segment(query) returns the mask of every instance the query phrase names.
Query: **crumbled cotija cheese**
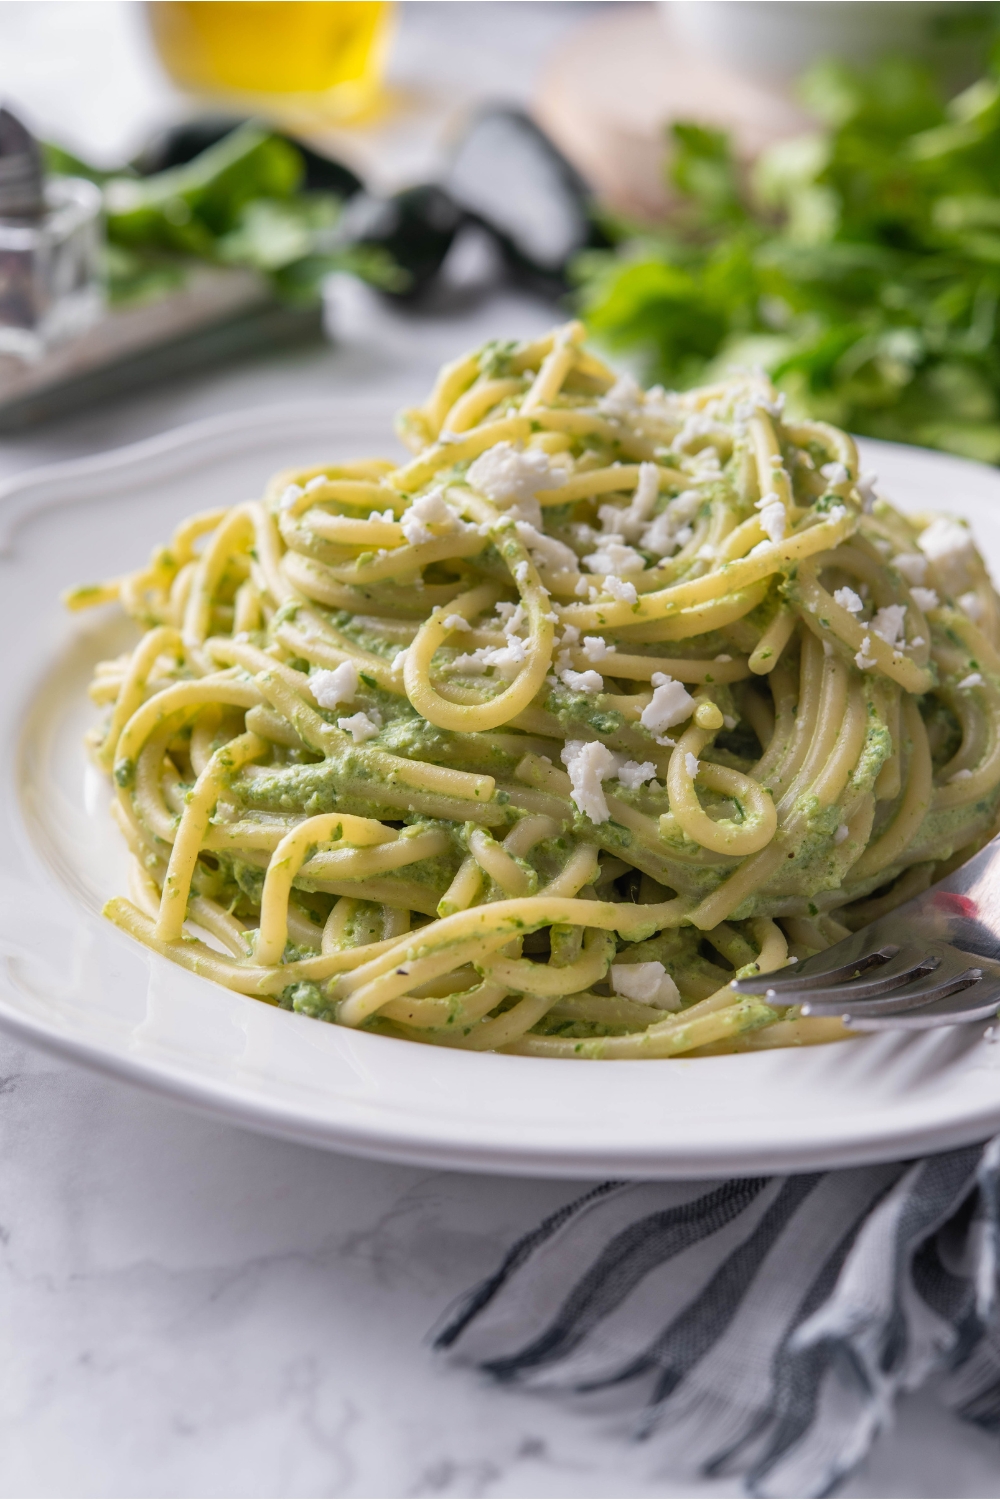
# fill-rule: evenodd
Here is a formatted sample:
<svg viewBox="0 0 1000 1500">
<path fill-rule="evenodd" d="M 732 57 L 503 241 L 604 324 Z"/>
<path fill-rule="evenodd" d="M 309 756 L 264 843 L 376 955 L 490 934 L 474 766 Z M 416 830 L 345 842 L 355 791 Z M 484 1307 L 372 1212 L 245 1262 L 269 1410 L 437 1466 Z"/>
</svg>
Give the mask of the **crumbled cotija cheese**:
<svg viewBox="0 0 1000 1500">
<path fill-rule="evenodd" d="M 457 655 L 450 663 L 449 671 L 482 676 L 490 666 L 496 668 L 502 676 L 516 676 L 516 669 L 527 659 L 527 647 L 525 641 L 514 632 L 521 621 L 515 612 L 505 626 L 506 645 L 502 647 L 482 647 L 470 653 Z"/>
<path fill-rule="evenodd" d="M 925 613 L 929 610 L 938 608 L 940 602 L 937 593 L 932 589 L 917 587 L 911 589 L 912 598 L 920 610 Z"/>
<path fill-rule="evenodd" d="M 694 443 L 712 436 L 718 425 L 712 416 L 704 413 L 694 413 L 687 417 L 683 426 L 674 439 L 672 446 L 677 452 L 682 453 Z M 696 455 L 702 460 L 705 456 L 705 450 L 703 449 Z M 717 463 L 718 457 L 714 450 L 709 450 Z M 722 429 L 728 440 L 729 433 Z"/>
<path fill-rule="evenodd" d="M 675 982 L 658 960 L 644 963 L 613 964 L 610 973 L 612 987 L 616 993 L 629 999 L 661 1009 L 674 1011 L 681 1009 L 681 998 Z"/>
<path fill-rule="evenodd" d="M 438 534 L 447 534 L 455 529 L 456 518 L 445 502 L 443 489 L 435 488 L 423 496 L 418 497 L 403 515 L 400 523 L 407 542 L 412 545 L 422 545 L 433 540 L 435 534 L 428 528 L 432 525 L 438 526 Z"/>
<path fill-rule="evenodd" d="M 556 539 L 540 531 L 528 521 L 518 520 L 515 525 L 517 535 L 527 548 L 536 567 L 544 568 L 552 572 L 578 572 L 578 558 L 570 547 Z"/>
<path fill-rule="evenodd" d="M 831 462 L 821 466 L 819 471 L 821 475 L 832 486 L 842 485 L 848 482 L 850 475 L 846 466 L 839 462 Z"/>
<path fill-rule="evenodd" d="M 584 565 L 592 573 L 621 577 L 628 573 L 641 572 L 645 566 L 644 558 L 631 547 L 624 544 L 621 535 L 613 534 L 603 540 L 598 550 L 583 559 Z"/>
<path fill-rule="evenodd" d="M 651 521 L 642 534 L 641 543 L 644 551 L 661 558 L 672 554 L 680 546 L 685 546 L 692 539 L 693 531 L 687 523 L 697 514 L 703 498 L 698 490 L 685 490 L 674 498 L 662 512 Z"/>
<path fill-rule="evenodd" d="M 653 762 L 639 763 L 631 760 L 626 762 L 619 768 L 618 779 L 621 785 L 629 790 L 635 790 L 648 781 L 652 780 L 656 774 L 656 768 Z"/>
<path fill-rule="evenodd" d="M 619 376 L 612 387 L 597 401 L 597 409 L 608 416 L 619 418 L 631 416 L 641 409 L 644 402 L 644 394 L 642 389 L 633 377 L 627 373 Z"/>
<path fill-rule="evenodd" d="M 502 628 L 505 634 L 516 634 L 527 617 L 523 603 L 519 601 L 516 605 L 506 601 L 499 601 L 495 607 L 495 611 L 502 623 Z"/>
<path fill-rule="evenodd" d="M 928 564 L 927 557 L 919 553 L 899 553 L 893 559 L 893 564 L 910 585 L 922 585 L 925 580 Z"/>
<path fill-rule="evenodd" d="M 760 508 L 760 524 L 772 543 L 780 542 L 784 538 L 787 524 L 787 513 L 784 505 L 779 499 L 775 498 Z"/>
<path fill-rule="evenodd" d="M 974 623 L 979 623 L 985 615 L 985 606 L 975 591 L 969 591 L 960 595 L 957 601 L 960 608 Z"/>
<path fill-rule="evenodd" d="M 607 532 L 620 535 L 625 541 L 632 542 L 639 540 L 656 504 L 659 493 L 659 468 L 655 463 L 644 462 L 640 464 L 638 482 L 632 498 L 627 508 L 604 504 L 599 508 L 598 515 L 603 529 Z"/>
<path fill-rule="evenodd" d="M 319 669 L 312 672 L 309 679 L 309 686 L 318 704 L 325 709 L 334 710 L 343 702 L 349 703 L 354 700 L 358 689 L 358 672 L 353 662 L 345 661 L 333 669 Z"/>
<path fill-rule="evenodd" d="M 654 690 L 652 699 L 640 716 L 640 723 L 654 735 L 660 735 L 667 729 L 691 716 L 695 707 L 694 700 L 681 683 L 661 673 L 655 673 L 651 679 Z"/>
<path fill-rule="evenodd" d="M 503 508 L 515 505 L 526 507 L 523 517 L 540 527 L 542 518 L 535 497 L 539 491 L 561 486 L 567 481 L 565 472 L 552 464 L 548 454 L 538 448 L 522 451 L 507 440 L 485 450 L 470 467 L 467 474 L 468 483 L 493 503 Z"/>
<path fill-rule="evenodd" d="M 602 637 L 586 636 L 583 641 L 583 653 L 587 660 L 595 664 L 604 660 L 610 655 L 615 653 L 616 649 L 613 645 L 609 645 Z"/>
<path fill-rule="evenodd" d="M 644 551 L 660 559 L 673 554 L 679 545 L 684 545 L 680 541 L 680 532 L 687 529 L 689 541 L 692 534 L 690 528 L 683 528 L 677 525 L 669 510 L 665 510 L 652 521 L 644 530 L 641 536 L 641 544 Z"/>
<path fill-rule="evenodd" d="M 526 643 L 519 634 L 520 629 L 526 622 L 528 617 L 524 605 L 519 601 L 516 606 L 502 601 L 495 606 L 502 622 L 502 629 L 506 639 L 506 647 L 486 649 L 486 664 L 519 664 L 526 659 L 527 649 Z"/>
<path fill-rule="evenodd" d="M 474 675 L 483 675 L 491 663 L 488 659 L 493 649 L 502 650 L 502 648 L 495 648 L 481 647 L 470 653 L 463 653 L 455 656 L 449 664 L 449 670 L 455 672 Z"/>
<path fill-rule="evenodd" d="M 572 799 L 578 810 L 595 824 L 606 822 L 610 816 L 601 782 L 617 775 L 619 762 L 617 756 L 599 741 L 568 741 L 560 754 L 570 779 L 572 790 Z"/>
<path fill-rule="evenodd" d="M 892 604 L 879 609 L 871 622 L 873 632 L 888 645 L 892 646 L 896 645 L 903 631 L 906 612 L 906 605 Z"/>
<path fill-rule="evenodd" d="M 593 670 L 578 672 L 569 667 L 563 667 L 557 670 L 557 677 L 573 691 L 596 694 L 602 692 L 604 687 L 603 679 L 599 673 Z"/>
<path fill-rule="evenodd" d="M 836 603 L 843 608 L 853 614 L 860 614 L 863 609 L 863 602 L 856 592 L 848 586 L 836 589 L 833 596 Z"/>
<path fill-rule="evenodd" d="M 603 588 L 615 601 L 630 604 L 636 604 L 638 597 L 637 591 L 634 584 L 613 575 L 609 575 L 604 578 Z"/>
<path fill-rule="evenodd" d="M 971 535 L 967 529 L 956 521 L 946 517 L 938 517 L 920 533 L 917 542 L 918 547 L 931 562 L 936 564 L 948 559 L 952 559 L 970 551 L 973 545 Z"/>
<path fill-rule="evenodd" d="M 861 643 L 861 647 L 855 655 L 854 659 L 856 664 L 861 671 L 869 670 L 876 665 L 876 658 L 870 656 L 871 646 L 871 639 L 869 635 L 865 635 Z"/>
<path fill-rule="evenodd" d="M 340 718 L 337 722 L 338 728 L 346 732 L 350 733 L 355 744 L 360 744 L 374 737 L 379 733 L 381 726 L 380 717 L 374 709 L 367 713 L 360 711 L 350 717 Z"/>
</svg>

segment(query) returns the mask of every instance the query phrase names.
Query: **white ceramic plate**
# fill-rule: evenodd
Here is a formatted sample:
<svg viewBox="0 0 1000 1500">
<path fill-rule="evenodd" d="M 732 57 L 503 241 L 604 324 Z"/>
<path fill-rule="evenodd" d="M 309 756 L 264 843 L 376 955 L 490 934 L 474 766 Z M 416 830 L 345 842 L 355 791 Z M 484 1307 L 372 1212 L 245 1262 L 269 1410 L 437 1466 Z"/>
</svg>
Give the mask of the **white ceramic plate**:
<svg viewBox="0 0 1000 1500">
<path fill-rule="evenodd" d="M 0 790 L 0 1023 L 25 1039 L 251 1127 L 332 1148 L 417 1163 L 534 1174 L 684 1176 L 818 1167 L 900 1157 L 974 1140 L 1000 1128 L 1000 1049 L 979 1026 L 906 1037 L 881 1036 L 812 1049 L 709 1059 L 575 1063 L 451 1052 L 324 1025 L 227 992 L 154 956 L 99 917 L 104 899 L 125 889 L 123 848 L 108 813 L 108 784 L 88 766 L 80 740 L 94 713 L 85 694 L 93 660 L 122 648 L 130 631 L 112 609 L 73 619 L 60 610 L 57 593 L 66 585 L 134 567 L 180 518 L 196 509 L 257 494 L 270 472 L 287 465 L 393 451 L 386 409 L 319 405 L 252 412 L 201 423 L 118 452 L 29 474 L 0 487 L 0 638 L 4 643 L 7 709 Z M 1000 474 L 981 466 L 917 450 L 869 443 L 865 461 L 881 475 L 884 491 L 906 507 L 948 507 L 971 518 L 987 556 L 1000 573 Z"/>
</svg>

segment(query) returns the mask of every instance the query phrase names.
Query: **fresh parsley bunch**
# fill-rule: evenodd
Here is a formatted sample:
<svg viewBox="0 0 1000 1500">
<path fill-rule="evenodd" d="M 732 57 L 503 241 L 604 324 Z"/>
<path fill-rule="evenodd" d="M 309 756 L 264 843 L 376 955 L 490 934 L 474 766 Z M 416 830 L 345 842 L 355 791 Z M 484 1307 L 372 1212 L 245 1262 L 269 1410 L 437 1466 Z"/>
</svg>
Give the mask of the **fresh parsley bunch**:
<svg viewBox="0 0 1000 1500">
<path fill-rule="evenodd" d="M 281 299 L 299 304 L 319 299 L 321 280 L 333 270 L 348 270 L 380 286 L 396 289 L 401 276 L 391 257 L 377 247 L 345 244 L 338 233 L 342 202 L 334 193 L 304 190 L 304 156 L 291 141 L 249 121 L 183 164 L 147 176 L 99 171 L 55 146 L 45 146 L 48 169 L 89 177 L 102 187 L 107 231 L 106 266 L 110 301 L 119 304 L 153 300 L 183 283 L 188 267 L 199 262 L 252 268 L 267 275 Z"/>
<path fill-rule="evenodd" d="M 639 353 L 650 376 L 680 388 L 735 366 L 764 365 L 796 409 L 864 434 L 934 447 L 994 463 L 1000 462 L 1000 57 L 987 74 L 946 104 L 930 71 L 917 62 L 895 58 L 864 73 L 825 63 L 804 79 L 803 99 L 822 126 L 813 134 L 779 144 L 762 156 L 749 176 L 740 172 L 725 135 L 690 124 L 674 125 L 670 174 L 678 202 L 667 223 L 653 233 L 618 224 L 616 250 L 589 253 L 576 261 L 580 303 L 593 332 L 610 347 Z"/>
</svg>

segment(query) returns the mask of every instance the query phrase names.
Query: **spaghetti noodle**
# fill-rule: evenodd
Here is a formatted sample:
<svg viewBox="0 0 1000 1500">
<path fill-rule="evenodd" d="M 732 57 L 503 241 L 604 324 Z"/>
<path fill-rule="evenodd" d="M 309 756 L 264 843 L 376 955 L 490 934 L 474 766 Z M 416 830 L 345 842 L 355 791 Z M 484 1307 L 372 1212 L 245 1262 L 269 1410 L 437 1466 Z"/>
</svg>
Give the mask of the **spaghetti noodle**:
<svg viewBox="0 0 1000 1500">
<path fill-rule="evenodd" d="M 964 525 L 943 517 L 906 518 L 873 493 L 849 436 L 821 422 L 791 421 L 763 376 L 744 375 L 688 393 L 645 392 L 587 352 L 573 323 L 533 343 L 488 346 L 445 367 L 425 405 L 402 416 L 409 462 L 372 459 L 281 474 L 258 501 L 191 517 L 140 572 L 68 595 L 70 608 L 117 599 L 145 632 L 131 654 L 98 664 L 91 695 L 107 712 L 91 751 L 115 781 L 114 815 L 132 854 L 131 895 L 110 900 L 105 914 L 149 947 L 232 989 L 323 1020 L 423 1042 L 561 1058 L 647 1058 L 824 1041 L 844 1034 L 838 1024 L 733 993 L 728 983 L 820 950 L 924 887 L 993 834 L 1000 786 L 1000 605 Z"/>
</svg>

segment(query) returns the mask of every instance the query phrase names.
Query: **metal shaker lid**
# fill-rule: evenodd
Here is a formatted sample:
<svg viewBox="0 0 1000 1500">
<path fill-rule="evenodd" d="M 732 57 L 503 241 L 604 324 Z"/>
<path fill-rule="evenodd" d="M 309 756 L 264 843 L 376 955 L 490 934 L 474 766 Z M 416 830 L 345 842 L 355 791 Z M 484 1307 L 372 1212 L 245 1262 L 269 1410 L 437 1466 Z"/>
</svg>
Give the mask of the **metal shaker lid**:
<svg viewBox="0 0 1000 1500">
<path fill-rule="evenodd" d="M 43 171 L 41 155 L 37 142 L 31 133 L 11 111 L 4 107 L 0 111 L 0 218 L 14 218 L 35 219 L 42 216 L 46 209 L 43 187 Z"/>
</svg>

